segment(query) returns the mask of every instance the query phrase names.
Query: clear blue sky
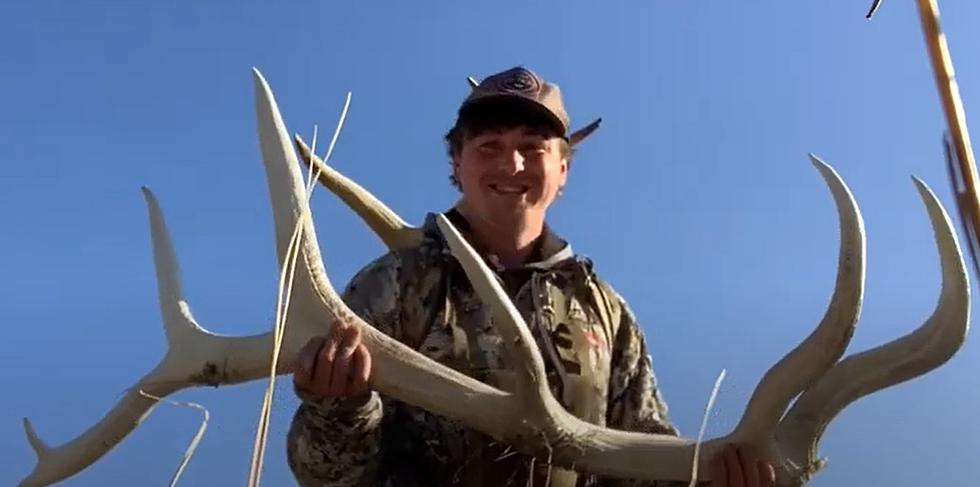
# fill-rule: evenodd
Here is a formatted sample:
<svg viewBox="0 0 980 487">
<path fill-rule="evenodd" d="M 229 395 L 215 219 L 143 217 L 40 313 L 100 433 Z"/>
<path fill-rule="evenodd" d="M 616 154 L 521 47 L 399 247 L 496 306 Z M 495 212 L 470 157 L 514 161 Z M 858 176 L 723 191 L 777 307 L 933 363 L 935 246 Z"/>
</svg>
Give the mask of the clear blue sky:
<svg viewBox="0 0 980 487">
<path fill-rule="evenodd" d="M 271 327 L 277 282 L 268 199 L 255 130 L 250 67 L 259 67 L 272 85 L 291 131 L 309 136 L 319 123 L 322 149 L 348 91 L 353 91 L 352 107 L 332 163 L 414 222 L 453 203 L 441 138 L 467 88 L 465 81 L 522 63 L 561 84 L 576 126 L 602 115 L 606 123 L 579 151 L 565 195 L 550 216 L 552 223 L 629 299 L 649 337 L 655 368 L 674 420 L 686 435 L 695 435 L 711 383 L 722 368 L 729 370 L 709 427 L 713 436 L 730 431 L 763 372 L 811 331 L 822 315 L 833 285 L 837 247 L 836 215 L 829 193 L 806 157 L 811 151 L 832 164 L 852 187 L 866 219 L 869 257 L 864 312 L 849 351 L 859 351 L 907 333 L 931 313 L 939 290 L 938 263 L 928 221 L 909 176 L 922 176 L 948 206 L 952 204 L 940 144 L 943 121 L 913 3 L 886 1 L 873 21 L 863 19 L 870 1 L 826 2 L 606 2 L 602 7 L 569 7 L 567 2 L 457 2 L 430 7 L 379 7 L 360 2 L 22 2 L 0 6 L 0 107 L 0 270 L 0 321 L 5 327 L 0 363 L 6 373 L 0 412 L 0 485 L 11 485 L 30 471 L 35 459 L 21 431 L 20 418 L 29 415 L 45 440 L 58 444 L 91 426 L 137 378 L 156 364 L 164 350 L 141 184 L 159 196 L 176 243 L 187 295 L 201 324 L 219 332 L 245 335 Z M 867 397 L 843 412 L 827 431 L 820 450 L 831 462 L 810 486 L 978 486 L 980 351 L 972 338 L 950 363 L 925 377 Z M 211 411 L 211 425 L 181 485 L 244 485 L 264 383 L 187 391 L 174 397 L 200 402 Z M 62 485 L 164 485 L 199 421 L 195 412 L 162 405 L 123 443 L 95 465 Z M 319 192 L 313 204 L 328 271 L 338 284 L 383 250 L 378 240 L 328 193 Z M 980 125 L 980 3 L 945 1 L 943 15 L 968 115 Z M 284 437 L 295 403 L 287 381 L 279 382 L 263 484 L 294 485 L 284 459 Z"/>
</svg>

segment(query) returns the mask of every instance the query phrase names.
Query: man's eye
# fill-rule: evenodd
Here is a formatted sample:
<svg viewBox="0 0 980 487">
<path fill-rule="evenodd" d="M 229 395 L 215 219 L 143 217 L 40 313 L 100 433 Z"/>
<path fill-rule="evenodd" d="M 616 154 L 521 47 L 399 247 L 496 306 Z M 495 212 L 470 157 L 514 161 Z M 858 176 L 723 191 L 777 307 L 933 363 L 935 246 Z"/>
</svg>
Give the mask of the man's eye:
<svg viewBox="0 0 980 487">
<path fill-rule="evenodd" d="M 528 144 L 523 146 L 521 150 L 522 152 L 530 154 L 542 154 L 547 151 L 547 147 L 543 144 Z"/>
</svg>

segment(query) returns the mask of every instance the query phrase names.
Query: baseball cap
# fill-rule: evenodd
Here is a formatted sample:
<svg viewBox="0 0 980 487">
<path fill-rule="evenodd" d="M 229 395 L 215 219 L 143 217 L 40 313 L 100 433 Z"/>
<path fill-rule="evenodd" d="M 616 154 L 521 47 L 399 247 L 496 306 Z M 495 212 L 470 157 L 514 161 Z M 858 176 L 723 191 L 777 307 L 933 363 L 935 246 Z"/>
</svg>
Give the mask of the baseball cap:
<svg viewBox="0 0 980 487">
<path fill-rule="evenodd" d="M 600 117 L 585 127 L 569 133 L 571 125 L 569 117 L 565 109 L 559 86 L 545 80 L 529 69 L 522 66 L 517 66 L 490 76 L 478 83 L 473 77 L 468 78 L 472 90 L 459 108 L 459 116 L 464 117 L 475 109 L 488 103 L 503 102 L 519 102 L 540 111 L 572 145 L 579 143 L 596 130 L 601 122 Z"/>
</svg>

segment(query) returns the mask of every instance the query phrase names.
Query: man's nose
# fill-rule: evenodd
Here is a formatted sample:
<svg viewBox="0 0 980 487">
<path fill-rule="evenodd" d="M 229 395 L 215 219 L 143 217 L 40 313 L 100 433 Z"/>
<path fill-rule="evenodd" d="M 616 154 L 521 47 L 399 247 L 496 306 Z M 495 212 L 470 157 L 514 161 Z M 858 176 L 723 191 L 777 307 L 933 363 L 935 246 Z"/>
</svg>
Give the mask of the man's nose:
<svg viewBox="0 0 980 487">
<path fill-rule="evenodd" d="M 509 154 L 502 158 L 501 165 L 501 169 L 505 170 L 509 174 L 516 174 L 522 172 L 524 169 L 525 159 L 523 155 L 520 151 L 516 149 L 508 153 Z"/>
</svg>

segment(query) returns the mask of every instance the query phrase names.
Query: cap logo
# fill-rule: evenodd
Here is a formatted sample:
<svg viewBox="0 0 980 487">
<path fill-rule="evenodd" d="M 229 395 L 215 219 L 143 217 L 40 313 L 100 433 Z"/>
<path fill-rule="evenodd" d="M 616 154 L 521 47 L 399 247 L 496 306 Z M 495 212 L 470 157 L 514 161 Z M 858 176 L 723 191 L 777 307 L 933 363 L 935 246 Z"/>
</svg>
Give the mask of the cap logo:
<svg viewBox="0 0 980 487">
<path fill-rule="evenodd" d="M 540 84 L 536 77 L 524 70 L 518 70 L 514 72 L 502 77 L 494 83 L 496 89 L 500 91 L 518 94 L 537 95 L 540 91 Z"/>
</svg>

